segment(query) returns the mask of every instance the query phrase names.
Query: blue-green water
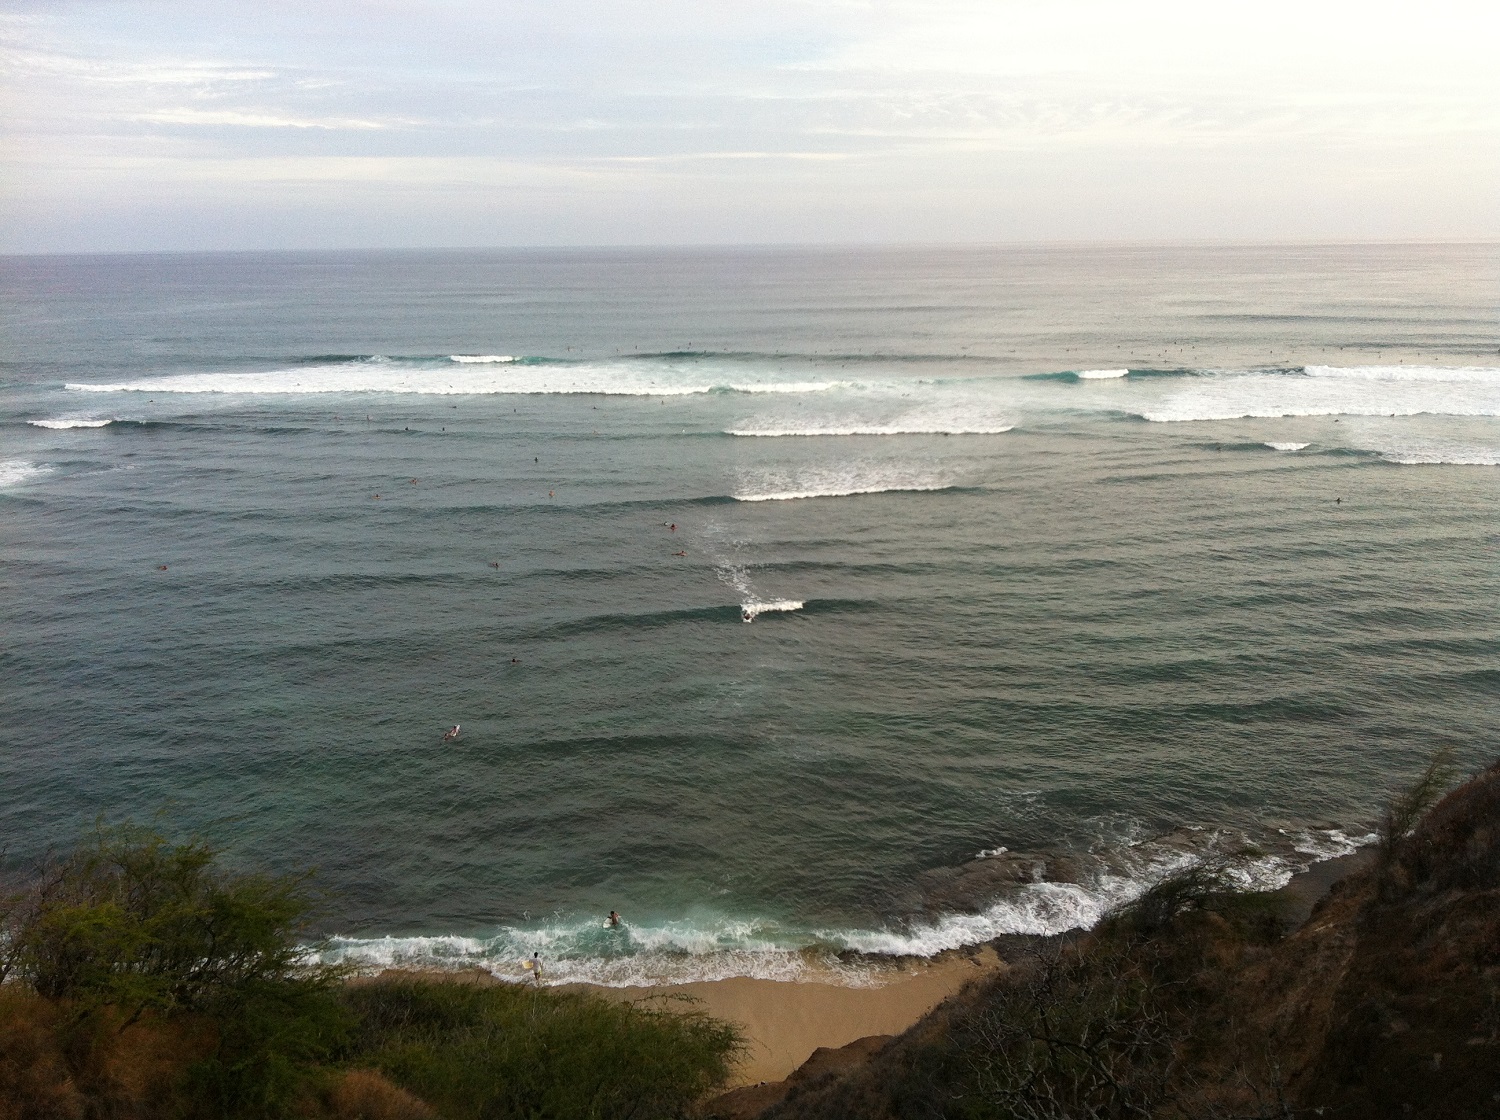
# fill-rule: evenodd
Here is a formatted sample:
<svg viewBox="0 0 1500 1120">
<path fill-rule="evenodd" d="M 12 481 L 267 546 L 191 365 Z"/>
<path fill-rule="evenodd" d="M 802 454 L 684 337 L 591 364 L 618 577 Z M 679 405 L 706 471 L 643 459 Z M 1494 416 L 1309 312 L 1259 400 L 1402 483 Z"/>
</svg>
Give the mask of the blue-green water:
<svg viewBox="0 0 1500 1120">
<path fill-rule="evenodd" d="M 376 957 L 477 957 L 503 972 L 540 947 L 562 975 L 606 980 L 798 972 L 822 950 L 930 951 L 1011 930 L 1066 928 L 1230 835 L 1262 843 L 1264 879 L 1357 839 L 1385 792 L 1450 742 L 1471 765 L 1493 755 L 1499 721 L 1500 246 L 420 253 L 9 258 L 0 261 L 4 329 L 0 387 L 0 836 L 12 863 L 74 839 L 98 814 L 144 816 L 161 807 L 255 866 L 318 866 L 345 949 Z M 1015 852 L 1071 882 L 1014 884 Z M 626 930 L 599 928 L 608 909 L 624 913 Z"/>
</svg>

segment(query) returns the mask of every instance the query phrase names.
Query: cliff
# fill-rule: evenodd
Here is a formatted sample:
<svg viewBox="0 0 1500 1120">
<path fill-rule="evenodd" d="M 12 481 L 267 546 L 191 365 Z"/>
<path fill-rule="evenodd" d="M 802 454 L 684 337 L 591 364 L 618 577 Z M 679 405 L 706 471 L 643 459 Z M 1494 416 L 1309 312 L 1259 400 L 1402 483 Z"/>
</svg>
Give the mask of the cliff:
<svg viewBox="0 0 1500 1120">
<path fill-rule="evenodd" d="M 1453 1118 L 1500 1116 L 1500 771 L 1498 764 L 1450 792 L 1408 831 L 1409 817 L 1394 811 L 1380 846 L 1306 914 L 1292 893 L 1236 895 L 1211 868 L 1168 883 L 1086 935 L 1040 945 L 1014 958 L 1008 970 L 948 1001 L 908 1032 L 841 1063 L 822 1057 L 823 1072 L 807 1069 L 777 1092 L 761 1091 L 757 1112 L 749 1099 L 723 1098 L 709 1114 L 775 1120 L 935 1120 L 1064 1117 L 1273 1118 L 1314 1115 L 1330 1120 Z"/>
</svg>

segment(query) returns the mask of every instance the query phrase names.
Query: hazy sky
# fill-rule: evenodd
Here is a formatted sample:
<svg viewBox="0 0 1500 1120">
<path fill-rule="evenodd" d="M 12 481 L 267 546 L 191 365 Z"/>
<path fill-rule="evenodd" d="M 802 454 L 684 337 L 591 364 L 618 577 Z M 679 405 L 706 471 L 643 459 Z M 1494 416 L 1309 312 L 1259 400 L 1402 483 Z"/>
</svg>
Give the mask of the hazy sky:
<svg viewBox="0 0 1500 1120">
<path fill-rule="evenodd" d="M 0 251 L 36 250 L 1183 238 L 1500 238 L 1500 2 L 1211 2 L 740 0 L 393 0 L 0 2 Z"/>
</svg>

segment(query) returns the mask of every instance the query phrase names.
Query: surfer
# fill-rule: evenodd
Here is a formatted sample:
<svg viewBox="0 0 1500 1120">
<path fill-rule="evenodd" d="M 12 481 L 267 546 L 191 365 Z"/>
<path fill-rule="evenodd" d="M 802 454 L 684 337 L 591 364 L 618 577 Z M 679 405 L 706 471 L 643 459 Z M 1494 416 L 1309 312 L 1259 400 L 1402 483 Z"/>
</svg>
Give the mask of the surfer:
<svg viewBox="0 0 1500 1120">
<path fill-rule="evenodd" d="M 539 987 L 542 982 L 543 965 L 538 952 L 534 952 L 533 957 L 526 963 L 526 967 L 530 969 L 535 982 Z"/>
<path fill-rule="evenodd" d="M 611 910 L 606 921 L 607 928 L 615 928 L 619 926 L 621 921 L 620 916 L 616 911 Z"/>
<path fill-rule="evenodd" d="M 742 609 L 741 617 L 743 622 L 748 623 L 753 622 L 753 615 L 749 609 Z"/>
<path fill-rule="evenodd" d="M 461 725 L 455 724 L 452 728 L 445 732 L 442 738 L 444 742 L 452 742 L 459 738 Z"/>
</svg>

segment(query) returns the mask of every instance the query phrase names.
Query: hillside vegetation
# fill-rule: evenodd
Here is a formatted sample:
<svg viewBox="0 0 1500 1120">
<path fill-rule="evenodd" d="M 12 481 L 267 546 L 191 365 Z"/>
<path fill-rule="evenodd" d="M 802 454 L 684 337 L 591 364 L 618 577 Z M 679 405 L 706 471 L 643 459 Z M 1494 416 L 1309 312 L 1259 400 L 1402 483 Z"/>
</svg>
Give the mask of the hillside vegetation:
<svg viewBox="0 0 1500 1120">
<path fill-rule="evenodd" d="M 0 904 L 0 1120 L 231 1120 L 288 1117 L 346 1120 L 479 1120 L 605 1118 L 652 1120 L 681 1116 L 728 1077 L 740 1043 L 732 1029 L 700 1014 L 610 1002 L 578 992 L 412 978 L 352 983 L 344 971 L 308 963 L 306 922 L 315 902 L 306 878 L 233 874 L 221 869 L 214 851 L 202 842 L 173 843 L 150 829 L 105 829 L 71 855 L 47 865 Z"/>
</svg>

